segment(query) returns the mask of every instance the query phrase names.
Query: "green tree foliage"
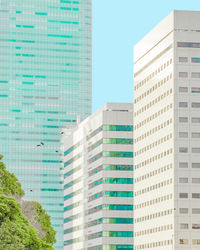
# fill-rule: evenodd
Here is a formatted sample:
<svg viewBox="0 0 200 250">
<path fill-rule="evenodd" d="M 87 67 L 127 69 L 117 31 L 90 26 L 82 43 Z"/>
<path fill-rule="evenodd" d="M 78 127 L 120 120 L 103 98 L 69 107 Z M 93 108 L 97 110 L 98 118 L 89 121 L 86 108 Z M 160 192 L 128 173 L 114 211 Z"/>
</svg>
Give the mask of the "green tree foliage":
<svg viewBox="0 0 200 250">
<path fill-rule="evenodd" d="M 54 248 L 52 246 L 55 242 L 55 232 L 51 225 L 50 217 L 38 202 L 30 202 L 24 201 L 20 198 L 25 194 L 23 190 L 15 175 L 8 172 L 3 162 L 0 162 L 0 250 L 12 249 L 19 250 L 50 250 Z M 3 158 L 0 156 L 0 160 Z"/>
<path fill-rule="evenodd" d="M 0 162 L 0 190 L 2 190 L 5 195 L 12 195 L 21 197 L 25 194 L 22 188 L 21 189 L 21 184 L 19 183 L 17 178 L 16 178 L 14 174 L 10 173 L 6 170 L 6 166 L 2 163 L 4 162 Z M 2 154 L 1 156 L 0 154 L 0 161 L 3 157 Z"/>
<path fill-rule="evenodd" d="M 30 224 L 26 217 L 22 214 L 20 204 L 13 198 L 11 198 L 1 194 L 0 197 L 0 248 L 1 250 L 6 249 L 34 249 L 34 250 L 38 249 L 42 249 L 42 242 L 38 237 L 36 229 L 30 226 Z"/>
<path fill-rule="evenodd" d="M 55 232 L 51 226 L 51 224 L 50 217 L 42 207 L 40 203 L 36 202 L 32 202 L 35 206 L 36 215 L 35 220 L 39 222 L 42 228 L 45 233 L 43 237 L 42 238 L 44 241 L 52 244 L 55 243 Z"/>
</svg>

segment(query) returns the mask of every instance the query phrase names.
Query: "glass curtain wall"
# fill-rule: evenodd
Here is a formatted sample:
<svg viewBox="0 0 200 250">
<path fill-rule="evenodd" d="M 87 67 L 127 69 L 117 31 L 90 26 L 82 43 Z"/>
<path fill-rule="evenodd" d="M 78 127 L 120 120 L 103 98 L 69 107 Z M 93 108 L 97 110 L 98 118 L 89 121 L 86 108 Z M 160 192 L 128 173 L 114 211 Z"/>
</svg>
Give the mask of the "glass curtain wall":
<svg viewBox="0 0 200 250">
<path fill-rule="evenodd" d="M 63 249 L 63 181 L 61 173 L 62 167 L 62 155 L 60 141 L 62 134 L 62 128 L 74 127 L 78 119 L 85 119 L 91 112 L 91 0 L 76 0 L 72 1 L 62 0 L 0 0 L 0 143 L 0 153 L 4 155 L 4 161 L 9 171 L 14 172 L 19 179 L 26 193 L 25 199 L 39 201 L 51 216 L 53 225 L 57 233 L 57 242 L 54 248 Z"/>
</svg>

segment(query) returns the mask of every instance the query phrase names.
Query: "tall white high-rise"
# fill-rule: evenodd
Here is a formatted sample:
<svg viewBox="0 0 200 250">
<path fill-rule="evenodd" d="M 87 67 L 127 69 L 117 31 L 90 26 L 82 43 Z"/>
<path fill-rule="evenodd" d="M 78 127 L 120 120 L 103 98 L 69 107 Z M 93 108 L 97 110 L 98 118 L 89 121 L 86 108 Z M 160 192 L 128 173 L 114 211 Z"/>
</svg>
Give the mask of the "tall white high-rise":
<svg viewBox="0 0 200 250">
<path fill-rule="evenodd" d="M 65 150 L 64 155 L 64 212 L 64 249 L 73 249 L 77 250 L 81 249 L 94 250 L 133 250 L 133 144 L 133 119 L 132 104 L 122 103 L 108 103 L 81 123 L 75 128 L 70 136 L 64 139 Z"/>
<path fill-rule="evenodd" d="M 200 250 L 200 12 L 186 11 L 174 11 L 167 17 L 136 45 L 134 51 L 134 132 L 134 203 L 135 207 L 134 214 L 134 249 L 185 250 Z"/>
</svg>

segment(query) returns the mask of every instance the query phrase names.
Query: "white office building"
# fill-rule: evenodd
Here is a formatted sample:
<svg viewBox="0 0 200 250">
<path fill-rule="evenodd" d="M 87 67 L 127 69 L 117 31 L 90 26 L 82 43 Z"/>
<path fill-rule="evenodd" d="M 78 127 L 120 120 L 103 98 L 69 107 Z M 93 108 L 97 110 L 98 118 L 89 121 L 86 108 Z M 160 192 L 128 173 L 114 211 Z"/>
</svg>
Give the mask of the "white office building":
<svg viewBox="0 0 200 250">
<path fill-rule="evenodd" d="M 107 103 L 100 109 L 78 125 L 72 132 L 70 136 L 64 139 L 64 249 L 70 249 L 80 250 L 84 249 L 91 250 L 133 250 L 133 105 L 126 103 Z"/>
<path fill-rule="evenodd" d="M 134 164 L 134 242 L 134 249 L 183 250 L 200 250 L 200 244 L 200 12 L 186 11 L 174 11 L 140 41 L 134 48 Z"/>
</svg>

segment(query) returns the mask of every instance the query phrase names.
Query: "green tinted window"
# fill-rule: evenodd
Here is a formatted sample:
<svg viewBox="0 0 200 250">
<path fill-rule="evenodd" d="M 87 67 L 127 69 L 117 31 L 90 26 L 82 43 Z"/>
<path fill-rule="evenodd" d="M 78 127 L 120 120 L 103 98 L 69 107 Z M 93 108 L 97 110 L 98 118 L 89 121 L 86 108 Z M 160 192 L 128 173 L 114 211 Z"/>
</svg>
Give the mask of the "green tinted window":
<svg viewBox="0 0 200 250">
<path fill-rule="evenodd" d="M 133 209 L 133 205 L 121 204 L 103 204 L 103 210 L 125 210 L 132 211 Z"/>
<path fill-rule="evenodd" d="M 133 237 L 133 232 L 131 231 L 104 231 L 102 236 L 105 237 Z"/>
<path fill-rule="evenodd" d="M 133 144 L 133 139 L 127 138 L 104 138 L 103 141 L 104 144 Z"/>
<path fill-rule="evenodd" d="M 133 184 L 133 178 L 103 178 L 103 183 L 114 184 Z"/>
<path fill-rule="evenodd" d="M 103 245 L 102 250 L 127 250 L 125 249 L 129 250 L 133 250 L 133 245 Z"/>
<path fill-rule="evenodd" d="M 110 197 L 133 197 L 133 192 L 127 191 L 104 191 L 103 194 L 103 196 Z"/>
<path fill-rule="evenodd" d="M 133 158 L 133 152 L 121 152 L 115 151 L 117 152 L 112 151 L 108 152 L 110 151 L 104 151 L 103 153 L 103 157 L 120 157 L 129 158 Z"/>
<path fill-rule="evenodd" d="M 103 218 L 103 223 L 108 224 L 133 224 L 133 218 Z"/>
<path fill-rule="evenodd" d="M 133 171 L 133 165 L 103 165 L 103 170 L 107 170 L 120 171 Z"/>
<path fill-rule="evenodd" d="M 129 125 L 103 125 L 103 130 L 106 131 L 133 131 L 133 126 Z"/>
</svg>

